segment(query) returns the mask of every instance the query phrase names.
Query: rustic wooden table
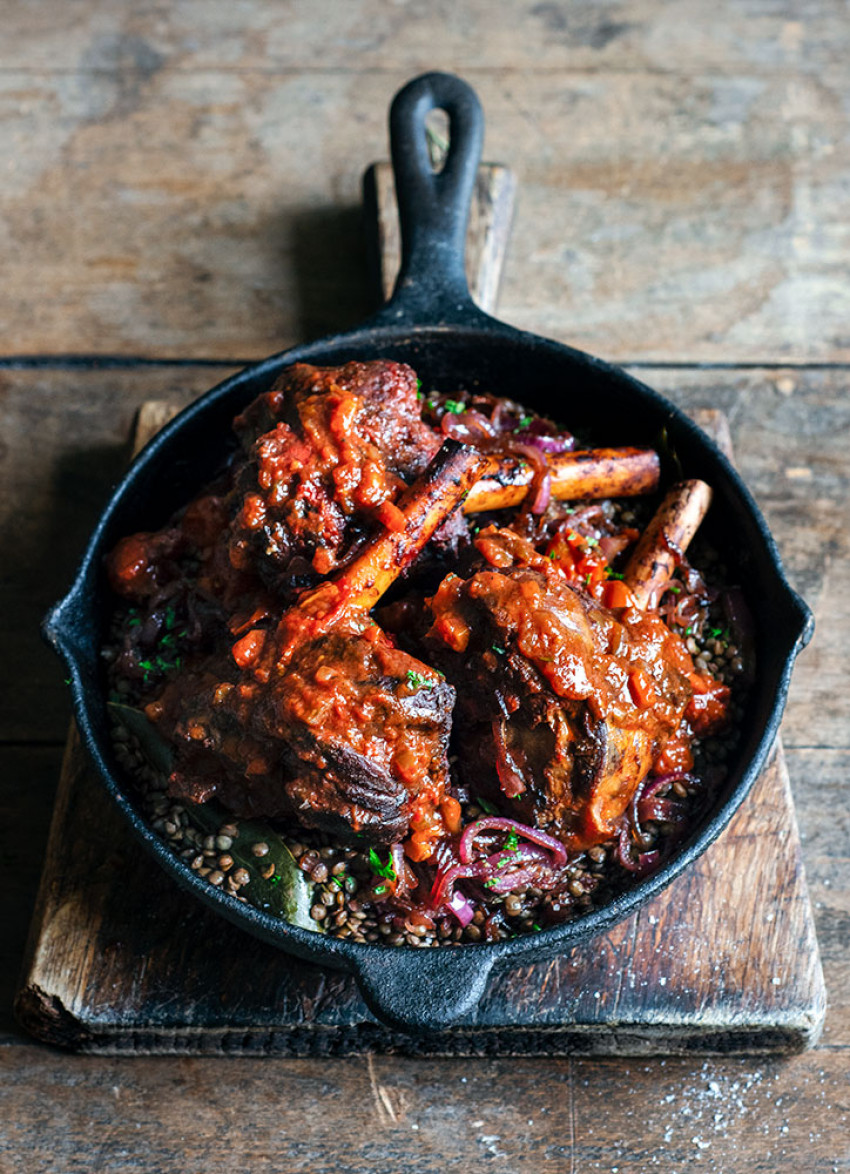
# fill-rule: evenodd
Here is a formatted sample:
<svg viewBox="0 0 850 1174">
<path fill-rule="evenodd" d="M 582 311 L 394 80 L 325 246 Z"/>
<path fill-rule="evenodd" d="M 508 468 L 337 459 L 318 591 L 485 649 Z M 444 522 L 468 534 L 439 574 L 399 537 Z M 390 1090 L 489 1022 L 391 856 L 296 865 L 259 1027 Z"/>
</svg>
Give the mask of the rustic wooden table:
<svg viewBox="0 0 850 1174">
<path fill-rule="evenodd" d="M 17 2 L 4 5 L 0 90 L 2 255 L 0 363 L 3 695 L 0 710 L 0 925 L 0 1172 L 288 1170 L 543 1171 L 850 1171 L 850 810 L 845 779 L 850 762 L 850 716 L 843 659 L 850 640 L 847 440 L 850 423 L 850 241 L 845 220 L 850 171 L 850 24 L 838 0 L 757 5 L 745 0 L 538 3 L 534 0 L 423 5 L 382 0 L 156 4 Z M 488 116 L 486 156 L 509 162 L 519 177 L 519 202 L 499 311 L 507 320 L 625 363 L 684 406 L 721 406 L 730 416 L 737 461 L 772 525 L 793 580 L 817 612 L 818 634 L 799 662 L 783 728 L 830 999 L 826 1030 L 816 1050 L 791 1059 L 537 1060 L 78 1058 L 31 1043 L 14 1024 L 10 1008 L 40 866 L 69 711 L 60 666 L 38 640 L 39 617 L 67 586 L 85 537 L 122 465 L 135 407 L 148 398 L 190 398 L 245 361 L 362 318 L 367 303 L 359 222 L 359 180 L 366 164 L 386 154 L 385 106 L 404 79 L 434 66 L 462 72 L 478 89 Z"/>
</svg>

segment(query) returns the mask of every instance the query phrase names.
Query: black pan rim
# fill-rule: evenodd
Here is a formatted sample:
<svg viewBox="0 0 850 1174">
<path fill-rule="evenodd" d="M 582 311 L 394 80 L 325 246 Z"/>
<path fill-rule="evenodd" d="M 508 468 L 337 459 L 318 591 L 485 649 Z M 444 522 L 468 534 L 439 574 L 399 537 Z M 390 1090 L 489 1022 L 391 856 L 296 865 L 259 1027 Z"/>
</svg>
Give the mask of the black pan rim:
<svg viewBox="0 0 850 1174">
<path fill-rule="evenodd" d="M 82 738 L 93 758 L 102 781 L 137 835 L 178 882 L 232 922 L 245 926 L 268 942 L 346 970 L 359 961 L 390 949 L 377 944 L 354 943 L 301 928 L 232 899 L 197 876 L 145 822 L 110 764 L 92 717 L 105 698 L 92 695 L 83 682 L 78 667 L 79 651 L 68 638 L 66 613 L 73 610 L 99 574 L 106 536 L 142 472 L 159 460 L 162 450 L 177 441 L 187 425 L 215 404 L 235 396 L 245 384 L 267 377 L 270 381 L 282 368 L 295 362 L 316 360 L 329 350 L 396 345 L 413 340 L 431 348 L 450 332 L 455 342 L 461 335 L 487 346 L 496 340 L 534 348 L 591 368 L 637 394 L 705 447 L 759 530 L 776 576 L 777 586 L 799 613 L 799 630 L 788 649 L 784 671 L 776 684 L 774 701 L 757 748 L 729 796 L 693 837 L 654 873 L 636 883 L 609 902 L 559 926 L 497 943 L 467 943 L 460 948 L 499 965 L 566 949 L 621 920 L 667 886 L 714 842 L 743 802 L 770 753 L 782 717 L 795 648 L 806 642 L 812 622 L 806 607 L 787 582 L 776 545 L 749 490 L 724 455 L 680 409 L 620 367 L 566 345 L 491 320 L 468 325 L 424 325 L 400 328 L 379 323 L 292 348 L 250 365 L 221 382 L 185 408 L 140 453 L 114 491 L 89 542 L 69 593 L 47 616 L 44 633 L 62 655 L 71 671 L 75 711 Z M 398 946 L 390 952 L 424 959 L 443 953 Z"/>
</svg>

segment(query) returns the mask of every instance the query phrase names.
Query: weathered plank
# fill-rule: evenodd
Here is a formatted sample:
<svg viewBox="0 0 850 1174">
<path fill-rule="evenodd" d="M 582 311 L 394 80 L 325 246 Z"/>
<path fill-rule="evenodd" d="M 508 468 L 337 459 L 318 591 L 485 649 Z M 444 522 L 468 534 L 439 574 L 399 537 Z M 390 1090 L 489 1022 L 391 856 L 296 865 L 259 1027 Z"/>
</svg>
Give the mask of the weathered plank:
<svg viewBox="0 0 850 1174">
<path fill-rule="evenodd" d="M 0 201 L 5 278 L 0 288 L 1 354 L 88 352 L 190 357 L 256 357 L 354 323 L 364 315 L 365 271 L 358 209 L 360 174 L 373 159 L 386 156 L 386 110 L 393 93 L 411 72 L 265 71 L 261 37 L 252 69 L 228 68 L 222 41 L 220 66 L 186 71 L 132 45 L 118 52 L 113 68 L 65 72 L 9 71 L 0 74 L 0 151 L 8 161 Z M 850 358 L 848 270 L 850 250 L 841 196 L 850 175 L 847 70 L 743 72 L 539 72 L 531 67 L 515 73 L 489 69 L 473 76 L 488 115 L 486 157 L 506 163 L 519 175 L 521 194 L 499 311 L 508 321 L 619 360 L 825 361 Z M 850 49 L 847 24 L 836 51 Z"/>
<path fill-rule="evenodd" d="M 89 1052 L 195 1052 L 344 1055 L 370 1048 L 418 1054 L 553 1054 L 650 1055 L 689 1052 L 799 1050 L 819 1037 L 824 1010 L 824 992 L 783 757 L 779 750 L 750 800 L 718 843 L 666 891 L 622 924 L 551 963 L 530 964 L 495 976 L 481 1005 L 449 1031 L 413 1041 L 376 1025 L 349 978 L 298 962 L 220 922 L 149 863 L 104 798 L 75 739 L 69 742 L 33 928 L 32 952 L 16 1007 L 26 1029 L 49 1042 Z"/>
<path fill-rule="evenodd" d="M 140 0 L 131 6 L 107 5 L 88 0 L 58 7 L 49 0 L 7 0 L 4 9 L 8 62 L 23 60 L 33 68 L 108 74 L 121 70 L 142 76 L 163 63 L 185 72 L 218 68 L 229 71 L 343 71 L 355 73 L 402 70 L 415 72 L 436 67 L 477 72 L 486 69 L 547 71 L 558 70 L 693 72 L 707 71 L 812 72 L 843 63 L 842 43 L 847 31 L 844 11 L 839 0 L 764 5 L 745 0 L 721 0 L 708 8 L 701 0 L 678 0 L 674 8 L 662 0 L 610 0 L 602 6 L 592 0 L 519 0 L 495 5 L 487 0 L 398 5 L 379 0 L 295 0 L 285 6 L 252 4 L 236 7 L 224 0 L 161 6 L 152 0 Z"/>
<path fill-rule="evenodd" d="M 117 1174 L 183 1174 L 186 1170 L 228 1174 L 235 1169 L 284 1170 L 293 1174 L 373 1174 L 376 1169 L 431 1174 L 462 1174 L 491 1168 L 517 1174 L 641 1174 L 690 1170 L 715 1174 L 830 1174 L 850 1170 L 850 1119 L 846 1093 L 847 1053 L 818 1052 L 784 1061 L 694 1059 L 657 1063 L 531 1059 L 407 1060 L 395 1057 L 325 1060 L 186 1058 L 86 1059 L 25 1046 L 0 1051 L 5 1113 L 0 1141 L 13 1164 L 44 1174 L 88 1174 L 95 1169 Z"/>
</svg>

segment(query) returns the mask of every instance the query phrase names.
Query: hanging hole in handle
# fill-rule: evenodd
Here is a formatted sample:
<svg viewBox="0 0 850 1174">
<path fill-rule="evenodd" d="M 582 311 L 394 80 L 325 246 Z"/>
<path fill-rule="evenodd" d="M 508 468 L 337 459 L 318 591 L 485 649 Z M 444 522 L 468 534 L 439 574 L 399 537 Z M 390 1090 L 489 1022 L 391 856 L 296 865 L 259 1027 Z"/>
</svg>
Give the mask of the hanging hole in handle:
<svg viewBox="0 0 850 1174">
<path fill-rule="evenodd" d="M 427 115 L 425 121 L 425 130 L 427 146 L 432 170 L 434 174 L 440 174 L 444 169 L 447 159 L 451 143 L 450 120 L 448 112 L 440 107 L 435 107 Z"/>
</svg>

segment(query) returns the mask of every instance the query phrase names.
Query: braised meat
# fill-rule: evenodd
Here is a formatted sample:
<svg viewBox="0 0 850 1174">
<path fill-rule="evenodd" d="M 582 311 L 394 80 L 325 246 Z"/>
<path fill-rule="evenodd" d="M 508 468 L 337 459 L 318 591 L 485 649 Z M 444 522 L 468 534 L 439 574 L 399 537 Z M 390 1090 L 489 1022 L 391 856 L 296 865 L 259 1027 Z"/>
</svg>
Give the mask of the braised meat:
<svg viewBox="0 0 850 1174">
<path fill-rule="evenodd" d="M 230 560 L 237 566 L 258 570 L 273 586 L 293 578 L 325 575 L 339 566 L 359 538 L 380 523 L 393 523 L 395 504 L 405 488 L 422 472 L 445 438 L 421 420 L 415 373 L 405 364 L 384 360 L 367 363 L 351 362 L 339 368 L 320 368 L 298 363 L 285 370 L 270 391 L 259 397 L 235 422 L 243 454 L 236 471 L 232 522 L 229 537 Z"/>
<path fill-rule="evenodd" d="M 371 618 L 371 609 L 461 502 L 487 461 L 473 449 L 448 440 L 417 482 L 398 501 L 401 524 L 377 534 L 345 569 L 299 597 L 297 603 L 281 613 L 264 604 L 231 620 L 229 651 L 220 648 L 177 675 L 145 709 L 177 753 L 170 784 L 172 794 L 197 802 L 215 795 L 237 814 L 296 817 L 302 824 L 342 836 L 389 843 L 411 833 L 411 851 L 430 854 L 430 841 L 446 833 L 439 807 L 447 794 L 447 749 L 455 694 L 438 673 L 396 646 Z M 127 565 L 132 585 L 138 578 L 130 547 L 113 568 L 114 577 Z M 160 546 L 148 542 L 155 555 Z"/>
<path fill-rule="evenodd" d="M 447 576 L 430 604 L 434 620 L 428 639 L 438 662 L 458 691 L 458 713 L 476 732 L 464 738 L 464 747 L 474 747 L 467 767 L 475 777 L 474 789 L 487 792 L 487 779 L 496 780 L 516 816 L 555 835 L 571 848 L 586 848 L 611 836 L 637 788 L 668 741 L 677 734 L 693 692 L 688 673 L 694 669 L 684 645 L 657 616 L 624 607 L 616 614 L 567 582 L 562 571 L 516 534 L 503 530 L 477 541 L 495 566 L 467 577 Z"/>
<path fill-rule="evenodd" d="M 583 448 L 557 425 L 484 391 L 422 392 L 412 369 L 382 360 L 328 368 L 294 364 L 234 421 L 238 442 L 225 469 L 161 529 L 119 540 L 106 565 L 111 585 L 123 599 L 105 652 L 116 700 L 142 710 L 171 751 L 167 793 L 183 802 L 191 826 L 194 805 L 214 798 L 231 816 L 274 820 L 276 832 L 313 844 L 312 828 L 328 838 L 321 851 L 342 854 L 357 886 L 357 906 L 391 943 L 493 940 L 562 920 L 616 875 L 646 875 L 681 839 L 719 776 L 694 765 L 694 747 L 730 720 L 732 666 L 717 668 L 725 625 L 738 626 L 719 595 L 684 556 L 711 501 L 711 487 L 693 479 L 670 486 L 653 511 L 622 499 L 656 492 L 660 474 L 659 454 L 644 448 Z M 336 921 L 331 931 L 371 940 L 379 931 Z M 222 882 L 234 894 L 240 885 L 229 873 Z M 372 848 L 389 849 L 387 864 Z"/>
<path fill-rule="evenodd" d="M 378 627 L 339 623 L 328 632 L 290 644 L 292 632 L 251 632 L 237 643 L 232 659 L 207 662 L 199 671 L 174 681 L 146 711 L 176 748 L 176 763 L 170 785 L 173 795 L 197 802 L 216 796 L 230 811 L 246 816 L 289 817 L 347 840 L 354 834 L 371 843 L 390 843 L 426 825 L 445 794 L 448 775 L 447 750 L 455 694 L 438 673 L 396 648 Z"/>
</svg>

